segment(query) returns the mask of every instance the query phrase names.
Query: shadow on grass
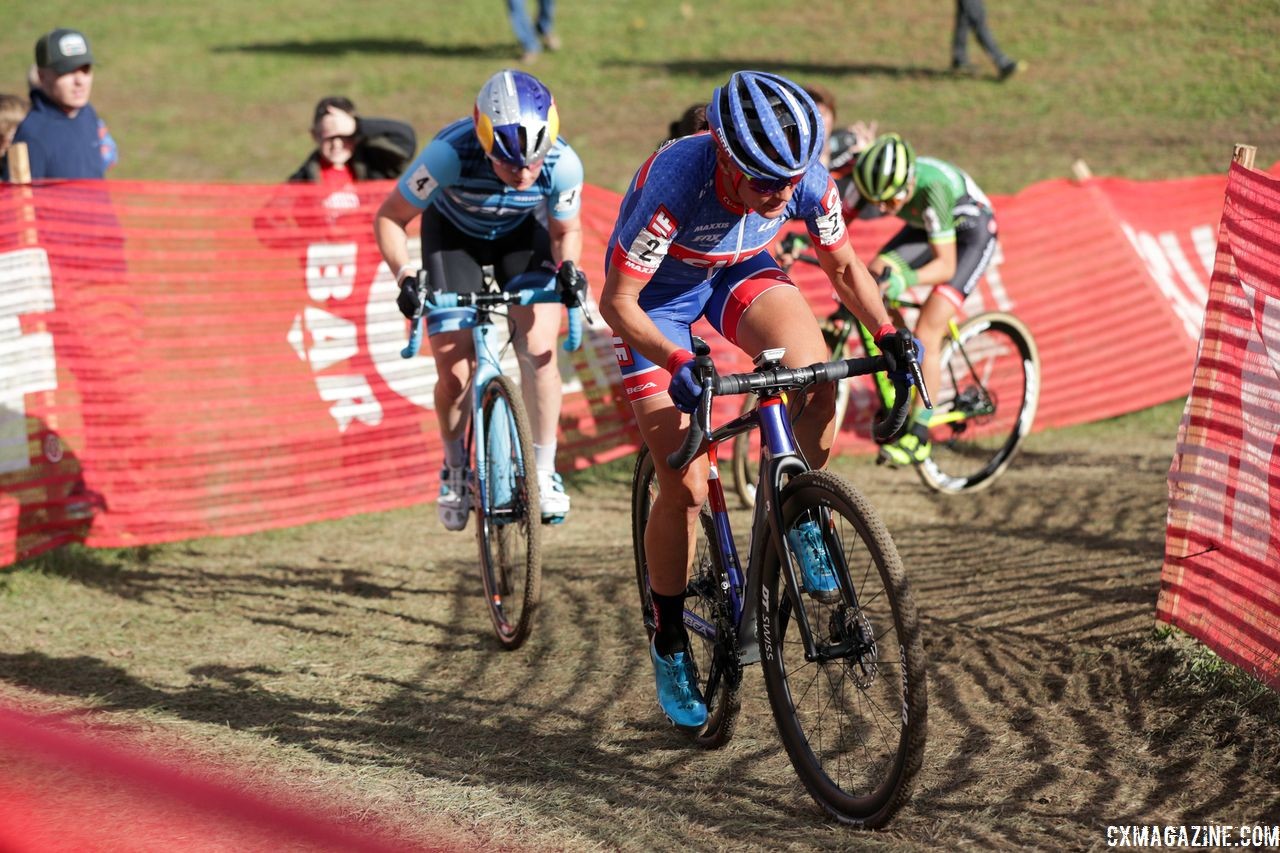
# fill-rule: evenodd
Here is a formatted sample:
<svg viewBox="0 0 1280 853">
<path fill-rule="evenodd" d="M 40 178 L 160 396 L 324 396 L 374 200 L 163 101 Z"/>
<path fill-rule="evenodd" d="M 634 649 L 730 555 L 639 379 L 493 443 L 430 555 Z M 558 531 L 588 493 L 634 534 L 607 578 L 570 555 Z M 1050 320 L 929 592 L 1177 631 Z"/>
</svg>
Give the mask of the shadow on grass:
<svg viewBox="0 0 1280 853">
<path fill-rule="evenodd" d="M 513 58 L 515 49 L 512 44 L 427 43 L 419 39 L 388 39 L 367 38 L 302 41 L 262 42 L 214 46 L 212 53 L 264 53 L 327 58 L 355 55 L 401 55 L 405 56 L 426 55 L 446 57 L 494 57 Z"/>
<path fill-rule="evenodd" d="M 803 77 L 817 75 L 859 77 L 885 77 L 907 80 L 925 80 L 946 79 L 970 83 L 983 81 L 972 78 L 960 78 L 944 68 L 917 66 L 906 66 L 890 63 L 824 63 L 762 60 L 754 58 L 721 58 L 701 60 L 645 61 L 614 59 L 601 61 L 604 67 L 622 67 L 646 69 L 656 72 L 714 80 L 718 81 L 743 68 Z"/>
</svg>

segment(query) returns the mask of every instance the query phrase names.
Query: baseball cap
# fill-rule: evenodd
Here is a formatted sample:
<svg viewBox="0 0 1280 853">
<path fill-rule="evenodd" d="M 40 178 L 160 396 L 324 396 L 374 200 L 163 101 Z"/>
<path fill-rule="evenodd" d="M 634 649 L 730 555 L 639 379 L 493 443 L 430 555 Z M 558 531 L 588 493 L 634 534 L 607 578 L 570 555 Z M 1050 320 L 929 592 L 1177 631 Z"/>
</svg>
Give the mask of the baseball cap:
<svg viewBox="0 0 1280 853">
<path fill-rule="evenodd" d="M 61 28 L 47 33 L 36 42 L 35 51 L 36 65 L 40 68 L 50 68 L 60 75 L 69 73 L 83 66 L 93 64 L 93 59 L 87 38 L 77 30 Z"/>
</svg>

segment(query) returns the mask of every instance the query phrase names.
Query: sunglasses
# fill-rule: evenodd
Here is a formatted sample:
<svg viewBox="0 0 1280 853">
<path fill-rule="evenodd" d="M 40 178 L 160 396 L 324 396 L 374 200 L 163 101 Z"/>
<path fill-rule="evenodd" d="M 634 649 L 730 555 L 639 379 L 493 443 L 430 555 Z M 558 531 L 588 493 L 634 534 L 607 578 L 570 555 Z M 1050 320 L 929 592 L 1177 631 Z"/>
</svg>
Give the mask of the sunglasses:
<svg viewBox="0 0 1280 853">
<path fill-rule="evenodd" d="M 802 174 L 783 179 L 761 179 L 746 177 L 746 184 L 753 192 L 764 195 L 778 193 L 789 187 L 795 187 L 805 176 Z"/>
<path fill-rule="evenodd" d="M 499 167 L 506 171 L 513 172 L 519 172 L 526 169 L 533 171 L 538 169 L 543 162 L 543 158 L 523 165 L 509 161 L 494 153 L 490 153 L 487 158 L 495 167 Z"/>
</svg>

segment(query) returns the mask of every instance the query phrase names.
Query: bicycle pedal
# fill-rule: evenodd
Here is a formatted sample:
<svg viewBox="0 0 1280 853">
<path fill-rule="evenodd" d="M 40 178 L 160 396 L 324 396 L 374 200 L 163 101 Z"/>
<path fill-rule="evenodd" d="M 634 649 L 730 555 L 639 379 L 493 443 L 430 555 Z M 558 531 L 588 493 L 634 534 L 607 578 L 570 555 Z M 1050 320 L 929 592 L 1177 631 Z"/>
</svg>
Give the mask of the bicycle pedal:
<svg viewBox="0 0 1280 853">
<path fill-rule="evenodd" d="M 542 524 L 547 525 L 559 525 L 564 523 L 567 518 L 567 514 L 559 514 L 557 515 L 543 515 L 541 518 Z"/>
</svg>

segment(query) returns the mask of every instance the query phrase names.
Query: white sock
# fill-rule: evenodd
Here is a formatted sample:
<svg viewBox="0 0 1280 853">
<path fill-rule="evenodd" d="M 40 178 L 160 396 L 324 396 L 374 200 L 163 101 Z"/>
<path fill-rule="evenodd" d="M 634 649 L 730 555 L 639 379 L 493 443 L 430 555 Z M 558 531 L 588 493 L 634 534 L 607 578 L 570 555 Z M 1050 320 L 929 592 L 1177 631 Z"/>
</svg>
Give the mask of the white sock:
<svg viewBox="0 0 1280 853">
<path fill-rule="evenodd" d="M 553 442 L 545 445 L 535 443 L 533 444 L 536 468 L 539 472 L 548 473 L 555 473 L 555 460 L 557 449 L 557 442 Z"/>
<path fill-rule="evenodd" d="M 444 446 L 446 463 L 449 467 L 456 468 L 465 467 L 467 463 L 465 449 L 465 441 L 461 438 L 451 440 L 444 440 Z"/>
</svg>

